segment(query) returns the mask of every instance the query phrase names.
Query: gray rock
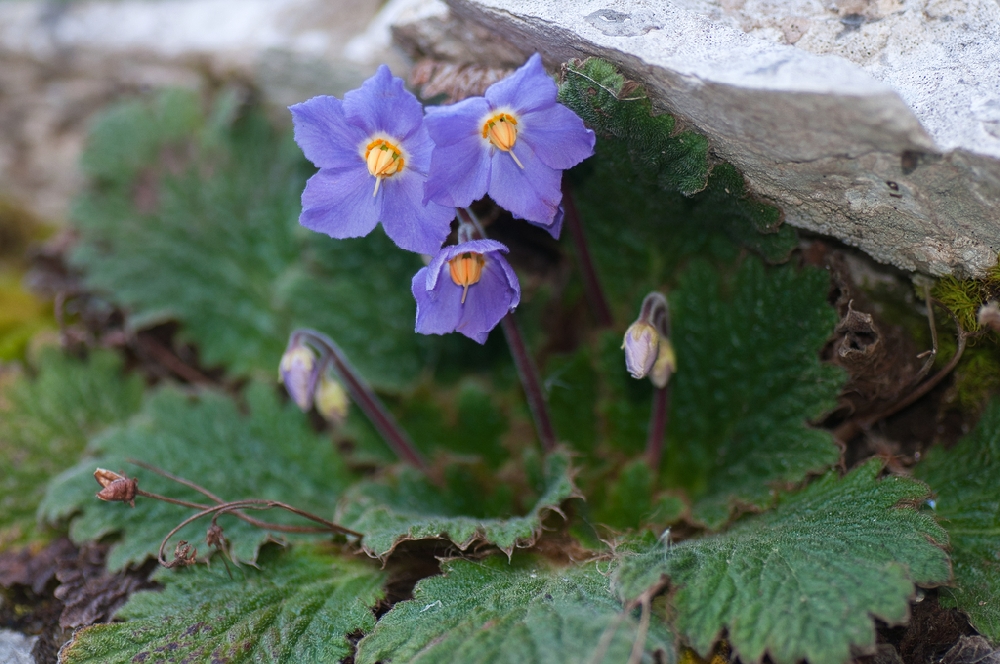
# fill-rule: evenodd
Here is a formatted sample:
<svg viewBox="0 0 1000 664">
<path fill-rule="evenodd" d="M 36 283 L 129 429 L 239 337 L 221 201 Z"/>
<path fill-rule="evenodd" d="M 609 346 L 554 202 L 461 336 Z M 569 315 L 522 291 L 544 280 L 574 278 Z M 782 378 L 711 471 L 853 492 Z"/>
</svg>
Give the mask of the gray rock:
<svg viewBox="0 0 1000 664">
<path fill-rule="evenodd" d="M 1000 65 L 1000 6 L 992 0 L 836 0 L 826 4 L 812 0 L 655 0 L 447 0 L 455 16 L 486 28 L 523 57 L 537 49 L 552 66 L 573 57 L 599 56 L 615 62 L 630 77 L 645 83 L 656 105 L 709 136 L 714 152 L 742 169 L 753 192 L 779 205 L 792 225 L 833 236 L 901 268 L 934 274 L 981 275 L 996 263 L 1000 243 Z"/>
<path fill-rule="evenodd" d="M 34 644 L 38 637 L 29 637 L 17 632 L 6 629 L 0 629 L 0 664 L 34 664 L 34 659 L 31 653 Z"/>
<path fill-rule="evenodd" d="M 0 196 L 11 199 L 43 217 L 57 221 L 65 218 L 70 200 L 81 184 L 77 166 L 89 119 L 112 100 L 124 94 L 169 84 L 208 91 L 221 84 L 253 85 L 276 110 L 276 116 L 287 117 L 284 106 L 320 93 L 339 95 L 361 83 L 381 61 L 394 57 L 382 43 L 362 40 L 347 48 L 352 38 L 362 33 L 379 8 L 380 0 L 96 0 L 68 2 L 35 0 L 19 2 L 0 2 Z"/>
</svg>

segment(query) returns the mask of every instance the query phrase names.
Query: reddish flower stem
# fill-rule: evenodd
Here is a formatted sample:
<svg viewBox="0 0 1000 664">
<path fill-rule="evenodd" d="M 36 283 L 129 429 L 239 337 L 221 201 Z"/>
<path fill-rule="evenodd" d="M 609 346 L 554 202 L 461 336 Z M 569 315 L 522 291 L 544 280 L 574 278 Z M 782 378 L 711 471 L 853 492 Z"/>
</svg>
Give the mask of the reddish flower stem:
<svg viewBox="0 0 1000 664">
<path fill-rule="evenodd" d="M 518 325 L 512 313 L 508 313 L 501 321 L 501 325 L 511 351 L 512 356 L 523 387 L 539 438 L 546 453 L 552 452 L 556 445 L 556 435 L 549 415 L 545 396 L 536 366 L 528 351 Z"/>
<path fill-rule="evenodd" d="M 327 336 L 317 331 L 309 329 L 297 329 L 292 334 L 291 343 L 295 343 L 302 337 L 319 349 L 324 357 L 321 362 L 328 358 L 350 394 L 352 399 L 362 410 L 385 441 L 401 460 L 408 462 L 424 472 L 428 472 L 427 463 L 417 449 L 410 438 L 367 383 L 353 367 L 337 344 Z"/>
<path fill-rule="evenodd" d="M 320 532 L 328 531 L 360 538 L 361 534 L 312 514 L 278 501 L 259 499 L 248 499 L 230 502 L 208 507 L 184 520 L 166 535 L 161 542 L 158 554 L 158 560 L 161 565 L 168 568 L 174 567 L 179 562 L 168 562 L 164 555 L 164 551 L 171 537 L 187 525 L 207 515 L 226 513 L 233 513 L 235 517 L 239 515 L 238 510 L 249 509 L 266 510 L 276 508 L 282 509 L 319 523 L 325 527 Z"/>
<path fill-rule="evenodd" d="M 583 281 L 585 291 L 590 302 L 599 327 L 610 327 L 614 324 L 613 316 L 602 288 L 588 248 L 584 228 L 577 209 L 568 178 L 564 176 L 562 182 L 564 221 L 573 242 Z"/>
<path fill-rule="evenodd" d="M 652 410 L 645 453 L 650 467 L 655 473 L 659 469 L 665 443 L 665 436 L 669 412 L 670 382 L 664 388 L 654 388 Z"/>
</svg>

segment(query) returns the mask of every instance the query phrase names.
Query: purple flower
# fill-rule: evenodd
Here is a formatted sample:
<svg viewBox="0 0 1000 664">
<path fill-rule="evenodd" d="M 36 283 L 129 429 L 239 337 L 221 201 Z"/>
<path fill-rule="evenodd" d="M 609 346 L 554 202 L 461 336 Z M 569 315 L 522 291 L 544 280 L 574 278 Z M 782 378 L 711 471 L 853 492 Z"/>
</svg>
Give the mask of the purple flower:
<svg viewBox="0 0 1000 664">
<path fill-rule="evenodd" d="M 307 183 L 302 195 L 302 211 L 299 220 L 303 226 L 338 239 L 368 235 L 380 220 L 388 236 L 402 249 L 429 254 L 436 253 L 449 233 L 455 209 L 422 201 L 433 144 L 423 123 L 422 106 L 414 96 L 404 89 L 402 80 L 393 76 L 383 64 L 359 89 L 345 93 L 343 101 L 329 96 L 319 96 L 291 107 L 295 130 L 295 139 L 308 159 L 321 169 Z"/>
<path fill-rule="evenodd" d="M 520 287 L 515 273 L 502 254 L 508 251 L 507 246 L 492 240 L 474 240 L 443 248 L 426 267 L 419 270 L 412 280 L 412 292 L 417 302 L 416 331 L 425 334 L 442 334 L 457 331 L 481 344 L 485 343 L 488 334 L 506 314 L 518 305 L 520 298 Z"/>
<path fill-rule="evenodd" d="M 572 111 L 556 102 L 558 87 L 543 69 L 540 56 L 535 54 L 511 76 L 490 86 L 483 97 L 469 98 L 451 106 L 428 108 L 426 122 L 434 146 L 424 200 L 452 207 L 465 207 L 487 194 L 499 205 L 519 217 L 545 227 L 553 225 L 562 196 L 560 188 L 562 170 L 572 167 L 593 154 L 595 136 Z"/>
</svg>

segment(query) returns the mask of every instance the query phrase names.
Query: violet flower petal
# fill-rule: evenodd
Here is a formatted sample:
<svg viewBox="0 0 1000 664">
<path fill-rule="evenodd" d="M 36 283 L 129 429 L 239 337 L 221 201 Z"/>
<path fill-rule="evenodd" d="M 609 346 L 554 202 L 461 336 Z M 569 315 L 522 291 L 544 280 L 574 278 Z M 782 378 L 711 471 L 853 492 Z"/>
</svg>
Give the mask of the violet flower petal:
<svg viewBox="0 0 1000 664">
<path fill-rule="evenodd" d="M 347 122 L 365 129 L 370 133 L 379 132 L 384 133 L 398 140 L 405 139 L 420 129 L 423 121 L 423 107 L 414 95 L 405 89 L 403 79 L 392 76 L 388 67 L 383 63 L 372 77 L 365 81 L 360 88 L 345 93 L 343 103 L 344 114 Z"/>
<path fill-rule="evenodd" d="M 449 146 L 435 148 L 432 154 L 430 172 L 424 191 L 424 200 L 452 207 L 465 207 L 486 195 L 492 172 L 490 149 L 478 135 L 467 135 L 463 141 Z"/>
<path fill-rule="evenodd" d="M 481 344 L 485 343 L 489 333 L 511 309 L 515 308 L 513 293 L 504 268 L 508 262 L 498 254 L 493 254 L 486 257 L 486 261 L 478 283 L 471 286 L 464 306 L 460 302 L 462 288 L 452 282 L 453 292 L 458 297 L 461 314 L 455 331 L 475 340 Z"/>
<path fill-rule="evenodd" d="M 531 146 L 539 160 L 547 166 L 557 169 L 569 169 L 593 155 L 596 137 L 593 131 L 585 127 L 582 120 L 570 109 L 560 104 L 556 104 L 548 108 L 524 114 L 519 125 L 518 143 L 524 142 Z"/>
<path fill-rule="evenodd" d="M 499 150 L 495 151 L 492 158 L 492 170 L 488 192 L 490 196 L 499 206 L 524 219 L 544 225 L 551 225 L 562 198 L 561 187 L 561 171 L 548 167 L 538 159 L 529 145 L 525 143 L 518 142 L 513 149 L 523 167 L 517 166 L 510 154 Z"/>
<path fill-rule="evenodd" d="M 558 88 L 555 82 L 545 71 L 539 53 L 534 53 L 525 64 L 508 77 L 489 86 L 484 95 L 494 108 L 509 107 L 520 113 L 528 113 L 552 106 L 557 103 Z"/>
<path fill-rule="evenodd" d="M 417 272 L 411 283 L 411 291 L 416 301 L 417 306 L 415 331 L 422 334 L 446 334 L 452 332 L 457 328 L 461 315 L 460 299 L 462 293 L 458 293 L 458 298 L 446 296 L 452 293 L 451 289 L 444 289 L 445 283 L 441 280 L 442 290 L 430 290 L 426 288 L 426 283 L 432 270 L 428 267 L 424 267 Z"/>
<path fill-rule="evenodd" d="M 374 181 L 363 162 L 359 160 L 356 166 L 346 169 L 322 169 L 308 180 L 302 195 L 302 212 L 299 218 L 300 224 L 309 229 L 340 239 L 364 236 L 373 230 L 382 212 L 382 195 L 373 198 Z"/>
<path fill-rule="evenodd" d="M 425 124 L 435 146 L 432 153 L 429 173 L 425 190 L 424 201 L 431 201 L 451 207 L 464 207 L 485 196 L 491 174 L 489 143 L 481 137 L 482 123 L 490 110 L 488 102 L 482 97 L 465 100 L 449 107 L 433 107 L 428 109 Z"/>
<path fill-rule="evenodd" d="M 482 97 L 472 97 L 449 106 L 433 106 L 426 109 L 425 125 L 433 142 L 437 147 L 452 145 L 466 139 L 469 134 L 481 135 L 482 124 L 491 111 L 491 107 L 488 101 Z"/>
<path fill-rule="evenodd" d="M 514 218 L 526 221 L 530 224 L 541 228 L 548 232 L 554 239 L 559 240 L 565 217 L 564 206 L 560 204 L 551 223 L 542 223 L 528 220 L 515 216 Z"/>
<path fill-rule="evenodd" d="M 396 245 L 405 250 L 432 255 L 438 251 L 450 233 L 451 223 L 455 216 L 455 207 L 446 207 L 433 203 L 423 204 L 424 180 L 416 172 L 404 173 L 388 178 L 382 184 L 383 191 L 378 196 L 384 196 L 381 219 L 385 232 Z"/>
<path fill-rule="evenodd" d="M 364 129 L 347 123 L 341 100 L 330 96 L 319 96 L 289 107 L 293 119 L 295 140 L 307 158 L 316 166 L 322 168 L 345 168 L 356 164 L 358 156 L 355 148 L 363 142 L 366 137 Z M 346 145 L 351 149 L 343 149 Z"/>
</svg>

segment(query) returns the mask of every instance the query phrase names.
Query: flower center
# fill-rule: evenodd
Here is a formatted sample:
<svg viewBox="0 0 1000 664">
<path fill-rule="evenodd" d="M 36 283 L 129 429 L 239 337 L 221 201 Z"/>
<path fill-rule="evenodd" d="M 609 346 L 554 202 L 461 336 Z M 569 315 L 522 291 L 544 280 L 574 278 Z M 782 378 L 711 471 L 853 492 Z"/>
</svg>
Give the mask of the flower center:
<svg viewBox="0 0 1000 664">
<path fill-rule="evenodd" d="M 383 178 L 389 177 L 403 169 L 404 161 L 400 148 L 384 139 L 379 138 L 372 141 L 366 146 L 365 159 L 370 174 L 376 178 L 376 182 L 373 197 L 376 195 Z"/>
<path fill-rule="evenodd" d="M 485 260 L 482 254 L 475 252 L 464 252 L 449 261 L 451 278 L 456 285 L 463 287 L 463 292 L 461 303 L 465 302 L 469 286 L 477 283 L 480 279 Z"/>
<path fill-rule="evenodd" d="M 523 166 L 512 150 L 517 140 L 516 118 L 506 113 L 498 113 L 485 121 L 482 128 L 482 137 L 486 139 L 493 145 L 501 150 L 509 153 L 519 167 L 523 169 Z"/>
</svg>

